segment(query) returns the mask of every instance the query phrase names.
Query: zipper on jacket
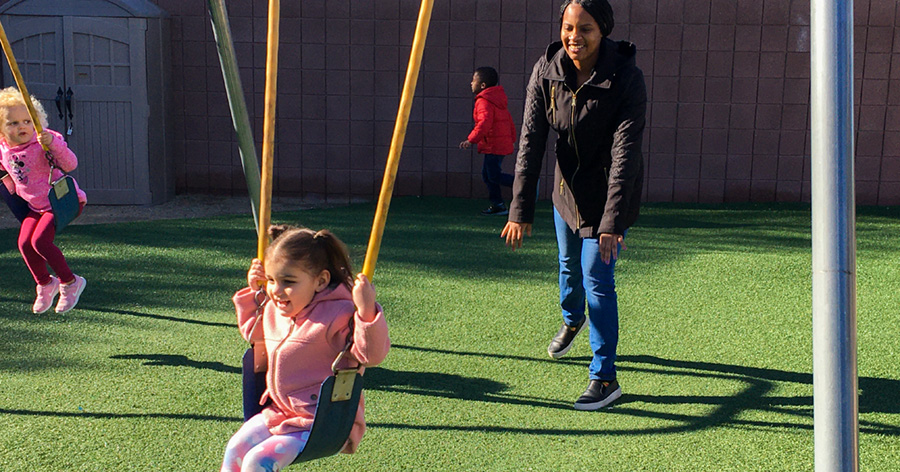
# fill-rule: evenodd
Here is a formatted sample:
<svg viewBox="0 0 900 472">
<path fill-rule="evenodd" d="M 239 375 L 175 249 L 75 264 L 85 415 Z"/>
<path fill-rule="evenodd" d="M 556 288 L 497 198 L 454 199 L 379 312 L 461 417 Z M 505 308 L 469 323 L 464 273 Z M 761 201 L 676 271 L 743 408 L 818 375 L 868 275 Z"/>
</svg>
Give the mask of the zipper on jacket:
<svg viewBox="0 0 900 472">
<path fill-rule="evenodd" d="M 578 149 L 577 140 L 575 136 L 575 124 L 576 120 L 575 117 L 577 109 L 577 94 L 587 82 L 585 82 L 574 91 L 572 97 L 572 102 L 570 114 L 570 135 L 573 148 L 574 148 L 577 162 L 576 168 L 572 175 L 571 180 L 574 186 L 574 177 L 580 169 L 581 161 Z M 573 203 L 575 207 L 576 228 L 580 228 L 581 224 L 580 215 L 577 204 L 574 199 L 574 193 L 573 195 Z"/>
<path fill-rule="evenodd" d="M 555 95 L 556 85 L 555 83 L 551 85 L 551 116 L 552 124 L 555 124 L 556 120 L 556 104 Z"/>
</svg>

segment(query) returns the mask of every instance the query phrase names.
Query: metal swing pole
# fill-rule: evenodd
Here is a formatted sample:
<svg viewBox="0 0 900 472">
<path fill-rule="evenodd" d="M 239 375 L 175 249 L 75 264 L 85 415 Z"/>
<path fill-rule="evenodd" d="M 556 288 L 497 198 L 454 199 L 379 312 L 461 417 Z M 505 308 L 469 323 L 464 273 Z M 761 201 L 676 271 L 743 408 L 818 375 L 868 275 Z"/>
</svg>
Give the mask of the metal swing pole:
<svg viewBox="0 0 900 472">
<path fill-rule="evenodd" d="M 412 102 L 415 91 L 433 6 L 433 0 L 422 0 L 403 89 L 382 184 L 375 216 L 362 271 L 368 278 L 372 279 L 380 247 L 400 158 L 410 114 Z"/>
<path fill-rule="evenodd" d="M 242 166 L 250 198 L 252 212 L 257 231 L 260 231 L 259 215 L 260 211 L 260 171 L 256 148 L 253 140 L 252 131 L 239 73 L 227 12 L 224 0 L 208 0 L 208 7 L 220 62 L 233 123 L 237 136 Z"/>
<path fill-rule="evenodd" d="M 258 258 L 264 261 L 264 254 L 269 242 L 267 230 L 270 224 L 272 191 L 273 169 L 275 119 L 277 87 L 280 5 L 280 0 L 269 0 L 268 15 L 267 50 L 265 97 L 265 108 L 262 149 L 262 168 L 260 192 L 260 216 L 258 236 Z"/>
<path fill-rule="evenodd" d="M 811 101 L 812 165 L 811 169 L 812 199 L 812 296 L 815 472 L 855 472 L 859 469 L 857 373 L 856 276 L 853 108 L 853 0 L 811 0 Z"/>
</svg>

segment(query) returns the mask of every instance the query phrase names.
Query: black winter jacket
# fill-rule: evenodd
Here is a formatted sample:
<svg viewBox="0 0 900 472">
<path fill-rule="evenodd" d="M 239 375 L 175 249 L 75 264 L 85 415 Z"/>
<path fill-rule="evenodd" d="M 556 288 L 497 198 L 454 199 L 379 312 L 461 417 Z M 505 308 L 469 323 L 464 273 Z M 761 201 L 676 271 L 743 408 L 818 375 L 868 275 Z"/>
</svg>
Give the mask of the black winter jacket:
<svg viewBox="0 0 900 472">
<path fill-rule="evenodd" d="M 621 234 L 634 223 L 638 216 L 643 183 L 642 137 L 645 125 L 646 89 L 642 71 L 635 66 L 635 46 L 628 42 L 617 42 L 604 38 L 600 46 L 599 57 L 591 78 L 580 87 L 576 87 L 576 70 L 560 42 L 552 43 L 535 65 L 528 85 L 509 221 L 533 224 L 537 184 L 550 128 L 558 133 L 555 149 L 556 163 L 552 201 L 568 225 L 582 237 L 595 238 L 601 233 Z"/>
</svg>

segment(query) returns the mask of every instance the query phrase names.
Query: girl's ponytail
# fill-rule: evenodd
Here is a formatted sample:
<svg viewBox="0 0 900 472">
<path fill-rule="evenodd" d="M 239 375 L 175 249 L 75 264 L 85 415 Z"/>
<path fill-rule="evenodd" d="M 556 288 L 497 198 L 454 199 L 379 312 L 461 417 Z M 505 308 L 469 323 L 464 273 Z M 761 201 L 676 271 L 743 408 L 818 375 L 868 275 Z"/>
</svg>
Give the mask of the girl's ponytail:
<svg viewBox="0 0 900 472">
<path fill-rule="evenodd" d="M 343 283 L 350 288 L 353 284 L 353 279 L 350 260 L 346 246 L 331 232 L 323 229 L 315 233 L 313 239 L 322 247 L 327 259 L 327 269 L 331 274 L 331 280 Z"/>
</svg>

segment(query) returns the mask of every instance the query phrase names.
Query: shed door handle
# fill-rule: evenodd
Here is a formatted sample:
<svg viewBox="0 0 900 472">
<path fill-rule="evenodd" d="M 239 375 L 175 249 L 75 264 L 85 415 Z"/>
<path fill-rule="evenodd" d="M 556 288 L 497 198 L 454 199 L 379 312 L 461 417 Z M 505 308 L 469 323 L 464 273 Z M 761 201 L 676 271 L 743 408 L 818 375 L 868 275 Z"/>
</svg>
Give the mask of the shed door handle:
<svg viewBox="0 0 900 472">
<path fill-rule="evenodd" d="M 61 87 L 58 90 L 57 95 L 55 99 L 55 103 L 57 107 L 59 115 L 59 119 L 63 120 L 64 116 L 62 107 L 63 91 Z"/>
<path fill-rule="evenodd" d="M 69 124 L 66 132 L 67 136 L 71 136 L 73 132 L 73 124 L 72 120 L 74 116 L 72 110 L 72 101 L 73 93 L 72 88 L 68 87 L 65 96 L 65 102 Z"/>
</svg>

